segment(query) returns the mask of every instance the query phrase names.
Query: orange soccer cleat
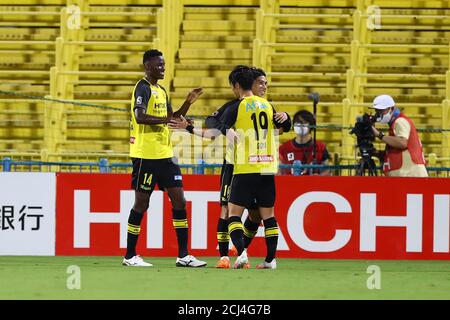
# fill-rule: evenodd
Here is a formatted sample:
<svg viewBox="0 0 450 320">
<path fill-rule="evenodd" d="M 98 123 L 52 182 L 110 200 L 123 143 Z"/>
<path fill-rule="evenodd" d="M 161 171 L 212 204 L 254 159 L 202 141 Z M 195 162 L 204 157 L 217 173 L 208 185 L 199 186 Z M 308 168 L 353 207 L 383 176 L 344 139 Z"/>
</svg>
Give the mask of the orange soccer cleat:
<svg viewBox="0 0 450 320">
<path fill-rule="evenodd" d="M 222 256 L 218 262 L 217 261 L 216 268 L 230 269 L 230 261 L 228 256 Z"/>
</svg>

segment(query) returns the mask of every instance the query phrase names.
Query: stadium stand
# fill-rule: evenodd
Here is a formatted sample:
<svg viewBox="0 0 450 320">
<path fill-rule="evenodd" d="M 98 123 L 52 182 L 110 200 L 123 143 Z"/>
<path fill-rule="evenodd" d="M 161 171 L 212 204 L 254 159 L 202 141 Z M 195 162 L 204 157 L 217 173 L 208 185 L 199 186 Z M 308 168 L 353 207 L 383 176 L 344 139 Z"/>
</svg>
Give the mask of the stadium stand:
<svg viewBox="0 0 450 320">
<path fill-rule="evenodd" d="M 352 39 L 352 7 L 317 6 L 313 7 L 302 4 L 296 7 L 281 6 L 268 13 L 262 9 L 258 10 L 257 27 L 257 37 L 255 41 L 255 62 L 259 59 L 259 64 L 267 70 L 270 77 L 270 88 L 268 97 L 278 109 L 287 111 L 292 115 L 301 108 L 307 109 L 312 112 L 312 102 L 308 100 L 308 94 L 312 92 L 319 92 L 321 96 L 321 101 L 318 106 L 317 115 L 318 124 L 324 125 L 341 123 L 342 117 L 342 101 L 345 97 L 346 81 L 345 72 L 350 66 L 350 43 Z M 335 153 L 339 148 L 341 136 L 340 131 L 324 130 L 318 130 L 316 138 L 326 141 L 330 151 Z M 282 136 L 282 141 L 293 138 L 293 133 Z M 273 25 L 271 32 L 264 31 L 266 24 Z"/>
<path fill-rule="evenodd" d="M 200 100 L 193 105 L 189 114 L 202 119 L 213 112 L 227 101 L 234 98 L 231 92 L 228 82 L 228 74 L 235 65 L 241 64 L 250 65 L 252 61 L 252 41 L 255 30 L 254 21 L 256 8 L 243 6 L 226 7 L 210 4 L 206 6 L 185 6 L 180 38 L 180 46 L 177 57 L 173 85 L 172 102 L 175 107 L 181 105 L 190 89 L 201 85 L 205 92 Z M 220 156 L 216 158 L 206 158 L 207 162 L 219 163 L 223 160 Z M 181 159 L 182 162 L 192 162 L 192 159 Z M 209 141 L 203 141 L 204 146 L 209 145 Z M 200 156 L 194 153 L 194 157 Z"/>
<path fill-rule="evenodd" d="M 11 2 L 3 1 L 0 7 L 1 25 L 0 40 L 0 90 L 15 91 L 29 95 L 44 96 L 49 93 L 49 68 L 55 64 L 55 40 L 59 33 L 59 29 L 61 4 L 55 4 L 44 6 L 34 4 L 30 1 L 23 4 L 17 1 Z M 40 159 L 40 152 L 43 142 L 43 127 L 44 105 L 42 101 L 9 95 L 2 95 L 0 101 L 0 119 L 1 124 L 0 145 L 0 155 L 12 155 L 26 159 Z"/>
<path fill-rule="evenodd" d="M 396 97 L 397 102 L 420 128 L 441 128 L 446 125 L 441 111 L 443 107 L 442 102 L 446 96 L 446 75 L 449 65 L 450 10 L 446 9 L 390 9 L 383 10 L 381 29 L 372 29 L 372 42 L 366 45 L 367 73 L 360 76 L 367 78 L 367 83 L 363 85 L 364 101 L 368 102 L 382 92 L 389 92 Z M 449 148 L 442 145 L 444 135 L 440 133 L 421 133 L 425 153 L 449 154 L 441 148 Z"/>
<path fill-rule="evenodd" d="M 105 157 L 112 161 L 128 162 L 128 142 L 129 98 L 133 85 L 142 74 L 141 57 L 143 51 L 152 47 L 164 51 L 167 67 L 166 78 L 162 83 L 171 93 L 172 104 L 178 108 L 191 88 L 202 86 L 206 92 L 188 114 L 200 120 L 232 97 L 227 82 L 228 71 L 236 64 L 250 64 L 265 68 L 269 77 L 268 98 L 278 110 L 285 110 L 292 115 L 301 108 L 313 109 L 308 93 L 319 92 L 321 97 L 317 112 L 318 124 L 331 127 L 318 129 L 316 136 L 327 144 L 336 164 L 354 163 L 355 157 L 355 138 L 348 133 L 357 115 L 366 111 L 375 95 L 382 93 L 390 93 L 420 128 L 449 130 L 450 86 L 449 56 L 450 20 L 450 1 L 374 0 L 306 0 L 301 2 L 292 0 L 216 0 L 212 1 L 196 0 L 173 1 L 169 0 L 136 1 L 116 0 L 51 0 L 43 2 L 36 0 L 5 0 L 0 7 L 2 18 L 0 36 L 0 101 L 0 156 L 17 159 L 48 160 L 95 160 Z M 429 163 L 450 166 L 450 133 L 429 131 L 420 133 Z M 196 162 L 199 157 L 198 151 L 192 150 L 188 155 L 181 155 L 181 162 Z M 30 96 L 77 101 L 76 105 L 35 99 Z M 212 154 L 205 162 L 221 161 Z M 282 137 L 282 142 L 293 137 L 292 133 Z M 5 93 L 11 91 L 20 92 L 20 96 Z M 78 21 L 81 28 L 69 27 Z M 112 108 L 98 108 L 93 105 L 107 106 Z M 187 143 L 184 137 L 179 144 Z"/>
<path fill-rule="evenodd" d="M 58 77 L 66 78 L 67 85 L 73 88 L 73 97 L 64 97 L 90 104 L 112 106 L 106 110 L 82 106 L 64 107 L 64 114 L 67 118 L 67 135 L 61 146 L 63 155 L 70 158 L 77 157 L 106 157 L 123 161 L 127 159 L 128 150 L 129 106 L 130 93 L 136 81 L 142 74 L 141 66 L 142 52 L 155 45 L 157 25 L 157 11 L 160 6 L 125 6 L 121 3 L 115 6 L 111 5 L 96 5 L 92 1 L 82 16 L 87 20 L 82 23 L 88 26 L 80 30 L 66 30 L 61 36 L 61 53 L 62 59 L 72 60 L 75 56 L 79 64 L 56 71 Z M 122 109 L 127 111 L 114 111 L 113 108 Z"/>
</svg>

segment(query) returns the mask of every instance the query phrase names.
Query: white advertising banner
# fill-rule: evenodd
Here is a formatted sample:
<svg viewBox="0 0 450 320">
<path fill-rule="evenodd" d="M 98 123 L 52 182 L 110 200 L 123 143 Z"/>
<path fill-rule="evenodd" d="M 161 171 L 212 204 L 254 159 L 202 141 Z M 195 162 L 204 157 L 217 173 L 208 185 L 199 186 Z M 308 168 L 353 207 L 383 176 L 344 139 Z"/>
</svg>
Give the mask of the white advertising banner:
<svg viewBox="0 0 450 320">
<path fill-rule="evenodd" d="M 55 255 L 55 213 L 56 191 L 56 177 L 55 173 L 11 173 L 0 173 L 0 255 Z"/>
</svg>

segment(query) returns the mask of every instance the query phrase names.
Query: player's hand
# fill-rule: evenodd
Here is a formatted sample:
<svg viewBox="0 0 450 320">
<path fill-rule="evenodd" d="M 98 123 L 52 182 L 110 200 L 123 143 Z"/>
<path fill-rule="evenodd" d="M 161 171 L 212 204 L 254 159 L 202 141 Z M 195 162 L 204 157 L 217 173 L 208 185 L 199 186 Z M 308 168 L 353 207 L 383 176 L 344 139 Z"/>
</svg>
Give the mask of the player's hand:
<svg viewBox="0 0 450 320">
<path fill-rule="evenodd" d="M 194 89 L 187 95 L 186 102 L 193 104 L 203 93 L 203 88 L 199 87 Z"/>
<path fill-rule="evenodd" d="M 284 112 L 277 112 L 276 114 L 275 112 L 274 118 L 276 122 L 281 123 L 285 122 L 288 118 L 287 114 Z"/>
<path fill-rule="evenodd" d="M 232 128 L 227 130 L 226 137 L 229 142 L 229 143 L 234 144 L 239 144 L 240 140 L 239 135 Z"/>
<path fill-rule="evenodd" d="M 189 124 L 189 122 L 182 116 L 178 117 L 180 118 L 172 118 L 168 124 L 168 127 L 171 129 L 186 129 L 186 128 Z"/>
</svg>

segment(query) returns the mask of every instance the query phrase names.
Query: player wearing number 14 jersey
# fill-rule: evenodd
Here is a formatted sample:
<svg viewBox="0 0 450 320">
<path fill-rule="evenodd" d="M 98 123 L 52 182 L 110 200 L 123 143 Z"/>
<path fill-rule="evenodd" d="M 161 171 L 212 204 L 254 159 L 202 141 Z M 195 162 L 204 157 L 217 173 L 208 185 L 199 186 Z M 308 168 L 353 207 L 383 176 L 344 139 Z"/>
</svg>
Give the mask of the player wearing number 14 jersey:
<svg viewBox="0 0 450 320">
<path fill-rule="evenodd" d="M 136 252 L 136 246 L 140 232 L 140 228 L 144 213 L 148 208 L 151 195 L 155 188 L 156 184 L 167 192 L 172 204 L 172 220 L 178 243 L 178 256 L 176 260 L 176 266 L 183 267 L 201 267 L 206 266 L 206 262 L 197 259 L 188 253 L 188 226 L 181 172 L 179 167 L 173 160 L 173 153 L 168 124 L 174 118 L 185 116 L 191 104 L 193 104 L 202 93 L 202 88 L 196 88 L 189 93 L 185 101 L 178 111 L 173 111 L 166 92 L 164 88 L 158 84 L 158 80 L 164 78 L 165 62 L 161 52 L 157 50 L 149 50 L 144 53 L 143 63 L 145 70 L 145 77 L 138 81 L 133 91 L 131 102 L 130 143 L 130 155 L 133 164 L 132 181 L 132 187 L 135 191 L 135 201 L 128 220 L 127 239 L 127 250 L 122 264 L 126 266 L 151 267 L 151 263 L 145 262 Z"/>
</svg>

